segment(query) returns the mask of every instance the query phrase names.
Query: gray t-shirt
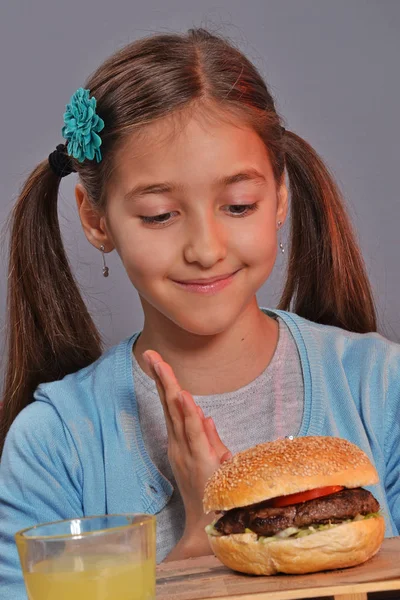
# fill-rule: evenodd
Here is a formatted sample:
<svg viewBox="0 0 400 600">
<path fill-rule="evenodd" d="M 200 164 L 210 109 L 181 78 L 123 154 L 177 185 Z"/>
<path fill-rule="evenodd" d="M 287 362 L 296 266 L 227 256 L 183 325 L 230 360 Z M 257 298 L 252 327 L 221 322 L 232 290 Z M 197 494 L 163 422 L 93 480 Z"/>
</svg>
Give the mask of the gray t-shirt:
<svg viewBox="0 0 400 600">
<path fill-rule="evenodd" d="M 194 396 L 195 401 L 202 409 L 206 416 L 212 416 L 221 439 L 233 454 L 257 444 L 290 435 L 296 436 L 300 429 L 303 411 L 303 380 L 300 359 L 295 341 L 285 323 L 279 318 L 279 337 L 277 347 L 269 365 L 257 378 L 245 386 L 233 392 L 206 396 Z M 140 422 L 144 443 L 150 457 L 164 477 L 168 479 L 174 487 L 174 492 L 168 504 L 157 516 L 157 561 L 161 562 L 177 543 L 182 536 L 185 522 L 184 506 L 167 457 L 167 432 L 163 412 L 154 381 L 144 373 L 133 356 L 133 371 Z"/>
</svg>

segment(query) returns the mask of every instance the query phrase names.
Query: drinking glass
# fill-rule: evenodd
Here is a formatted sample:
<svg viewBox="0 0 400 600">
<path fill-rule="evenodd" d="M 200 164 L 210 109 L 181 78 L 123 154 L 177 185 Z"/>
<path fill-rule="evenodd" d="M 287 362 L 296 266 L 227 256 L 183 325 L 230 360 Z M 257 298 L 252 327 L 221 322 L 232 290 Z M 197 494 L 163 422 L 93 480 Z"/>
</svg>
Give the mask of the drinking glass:
<svg viewBox="0 0 400 600">
<path fill-rule="evenodd" d="M 156 517 L 152 515 L 140 514 L 115 514 L 73 519 L 43 524 L 19 531 L 15 536 L 26 587 L 29 600 L 44 600 L 56 598 L 58 600 L 155 600 Z"/>
</svg>

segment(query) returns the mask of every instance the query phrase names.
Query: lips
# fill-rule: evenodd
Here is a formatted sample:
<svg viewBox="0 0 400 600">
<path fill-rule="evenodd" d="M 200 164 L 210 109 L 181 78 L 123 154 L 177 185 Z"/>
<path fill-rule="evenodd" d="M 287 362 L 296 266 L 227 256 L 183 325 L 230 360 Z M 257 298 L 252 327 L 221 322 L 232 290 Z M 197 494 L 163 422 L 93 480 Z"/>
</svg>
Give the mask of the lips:
<svg viewBox="0 0 400 600">
<path fill-rule="evenodd" d="M 214 295 L 230 285 L 236 276 L 240 269 L 235 272 L 213 277 L 212 278 L 182 281 L 174 280 L 174 283 L 184 290 L 189 292 L 207 295 Z"/>
<path fill-rule="evenodd" d="M 206 285 L 219 281 L 226 279 L 232 276 L 235 272 L 228 273 L 218 276 L 216 276 L 212 278 L 203 279 L 191 280 L 176 280 L 177 284 L 178 283 L 189 285 Z"/>
</svg>

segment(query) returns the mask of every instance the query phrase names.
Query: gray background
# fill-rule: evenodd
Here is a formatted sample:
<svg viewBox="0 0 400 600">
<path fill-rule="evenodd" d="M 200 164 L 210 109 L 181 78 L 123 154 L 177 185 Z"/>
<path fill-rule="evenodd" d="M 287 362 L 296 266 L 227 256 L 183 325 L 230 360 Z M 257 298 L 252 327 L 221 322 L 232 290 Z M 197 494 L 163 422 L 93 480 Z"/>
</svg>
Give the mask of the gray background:
<svg viewBox="0 0 400 600">
<path fill-rule="evenodd" d="M 233 38 L 265 75 L 288 127 L 307 139 L 327 161 L 345 194 L 376 296 L 381 332 L 391 339 L 400 341 L 399 299 L 400 294 L 398 229 L 400 214 L 398 186 L 400 125 L 399 110 L 400 0 L 223 0 L 217 1 L 174 0 L 67 0 L 3 0 L 0 9 L 0 71 L 1 75 L 0 116 L 0 223 L 3 228 L 22 182 L 32 168 L 52 151 L 61 140 L 62 115 L 71 95 L 102 60 L 123 44 L 151 32 L 184 30 L 192 26 L 209 26 Z M 78 221 L 73 194 L 74 174 L 62 182 L 60 202 L 60 218 L 68 255 L 91 311 L 102 332 L 106 345 L 113 344 L 142 326 L 142 316 L 139 301 L 116 255 L 108 255 L 110 278 L 102 278 L 101 255 L 87 243 Z M 262 305 L 276 306 L 285 266 L 284 256 L 279 255 L 273 275 L 258 295 Z M 4 339 L 7 237 L 3 232 L 0 263 L 0 349 Z"/>
</svg>

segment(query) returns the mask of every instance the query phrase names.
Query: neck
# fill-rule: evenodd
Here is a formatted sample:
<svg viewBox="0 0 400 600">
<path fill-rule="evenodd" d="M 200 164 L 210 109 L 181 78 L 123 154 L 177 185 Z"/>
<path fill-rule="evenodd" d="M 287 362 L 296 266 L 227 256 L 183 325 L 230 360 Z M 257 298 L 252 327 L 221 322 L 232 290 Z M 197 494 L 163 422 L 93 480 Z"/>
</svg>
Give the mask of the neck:
<svg viewBox="0 0 400 600">
<path fill-rule="evenodd" d="M 193 334 L 184 330 L 158 312 L 149 319 L 145 306 L 145 321 L 143 330 L 134 348 L 134 355 L 140 366 L 146 373 L 150 374 L 142 355 L 144 351 L 151 349 L 159 352 L 165 361 L 170 364 L 182 388 L 194 395 L 206 395 L 230 392 L 246 385 L 260 375 L 270 362 L 275 351 L 278 339 L 278 325 L 276 320 L 264 314 L 259 308 L 255 297 L 231 327 L 220 333 L 210 336 L 202 336 Z"/>
</svg>

